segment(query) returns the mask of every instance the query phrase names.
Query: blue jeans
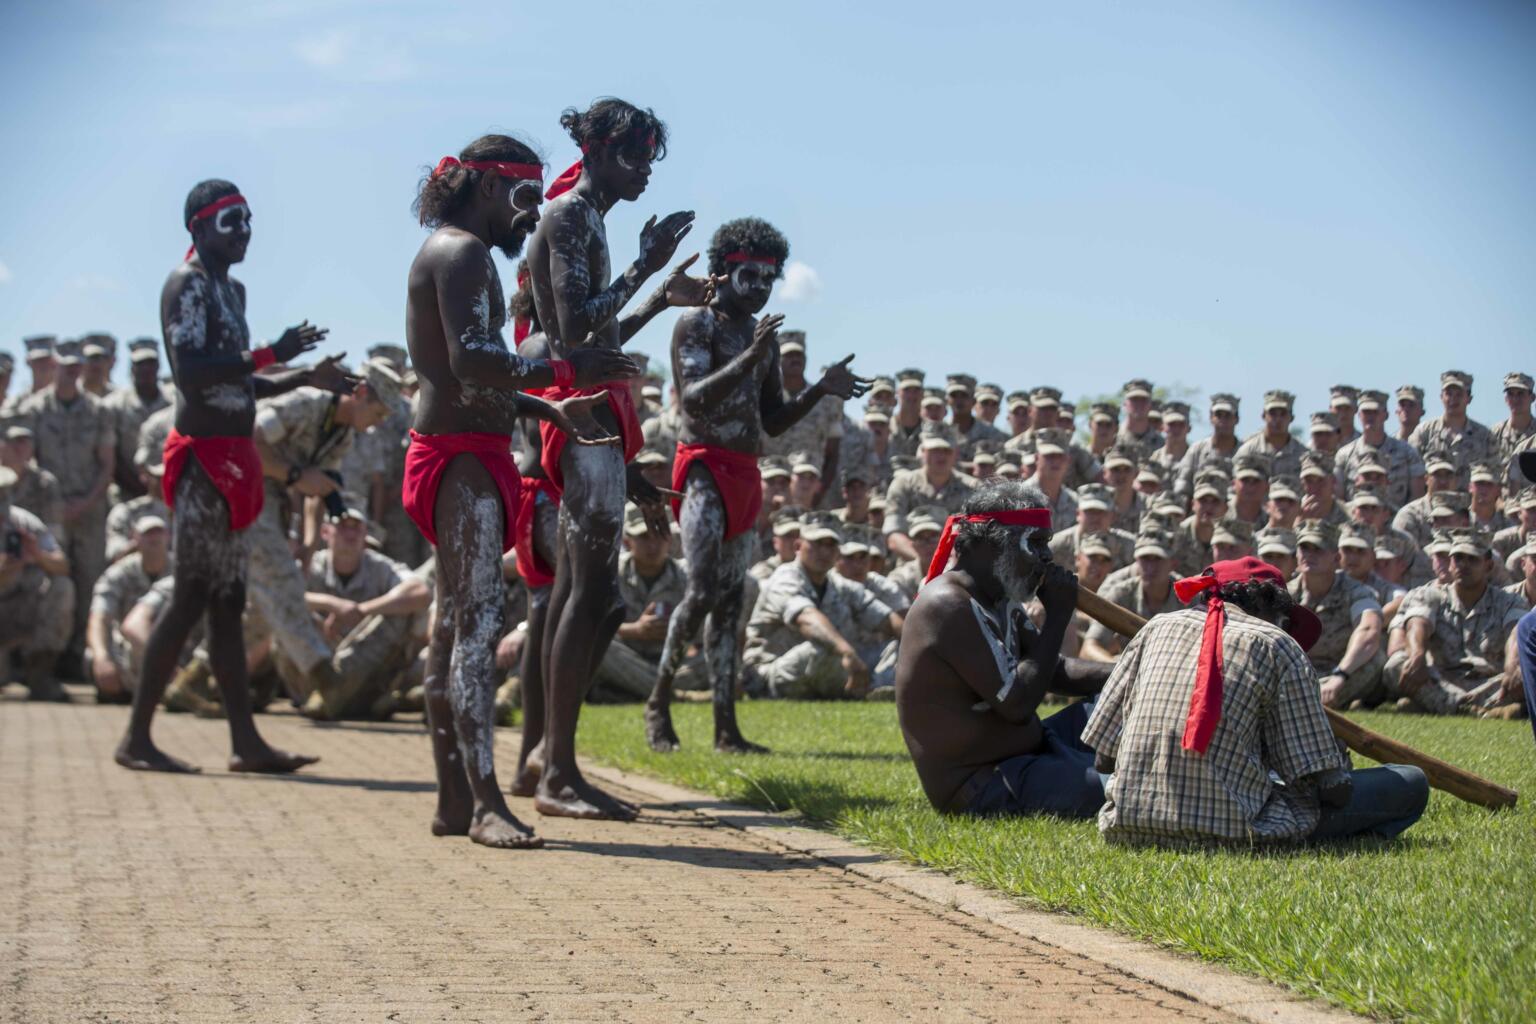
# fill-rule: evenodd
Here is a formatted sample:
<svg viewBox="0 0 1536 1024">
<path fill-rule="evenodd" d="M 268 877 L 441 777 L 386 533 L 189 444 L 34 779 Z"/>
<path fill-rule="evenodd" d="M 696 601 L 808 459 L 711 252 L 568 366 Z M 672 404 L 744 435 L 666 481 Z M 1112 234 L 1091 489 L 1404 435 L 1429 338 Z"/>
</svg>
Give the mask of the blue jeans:
<svg viewBox="0 0 1536 1024">
<path fill-rule="evenodd" d="M 1092 701 L 1073 704 L 1042 721 L 1043 737 L 1039 752 L 1010 758 L 998 764 L 984 787 L 967 808 L 968 813 L 984 816 L 1050 814 L 1071 818 L 1090 818 L 1103 806 L 1105 778 L 1094 767 L 1094 752 L 1079 739 L 1094 706 Z"/>
<path fill-rule="evenodd" d="M 1536 731 L 1536 608 L 1525 614 L 1517 623 L 1517 648 L 1519 661 L 1523 675 L 1523 681 L 1527 711 L 1534 734 Z"/>
<path fill-rule="evenodd" d="M 1345 807 L 1324 807 L 1318 824 L 1311 834 L 1310 839 L 1328 839 L 1367 834 L 1390 838 L 1395 837 L 1416 822 L 1424 814 L 1429 794 L 1428 781 L 1423 771 L 1415 767 L 1402 765 L 1387 765 L 1379 767 L 1352 771 L 1353 792 Z"/>
</svg>

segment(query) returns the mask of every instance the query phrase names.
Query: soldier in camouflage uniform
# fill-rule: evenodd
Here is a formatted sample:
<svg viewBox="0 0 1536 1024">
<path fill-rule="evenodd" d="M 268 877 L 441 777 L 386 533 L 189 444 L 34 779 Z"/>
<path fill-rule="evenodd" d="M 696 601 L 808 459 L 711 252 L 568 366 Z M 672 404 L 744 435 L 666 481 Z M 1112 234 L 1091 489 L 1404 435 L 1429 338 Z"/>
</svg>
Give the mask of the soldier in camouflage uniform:
<svg viewBox="0 0 1536 1024">
<path fill-rule="evenodd" d="M 1166 467 L 1152 460 L 1152 456 L 1147 456 L 1138 467 L 1134 480 L 1135 491 L 1143 498 L 1147 511 L 1161 498 L 1168 496 L 1167 490 Z"/>
<path fill-rule="evenodd" d="M 1175 561 L 1174 570 L 1181 576 L 1196 575 L 1211 563 L 1210 546 L 1215 526 L 1227 512 L 1228 478 L 1218 470 L 1206 469 L 1200 476 L 1195 485 L 1193 499 L 1194 512 L 1183 521 L 1174 533 L 1171 554 Z"/>
<path fill-rule="evenodd" d="M 794 559 L 800 532 L 800 517 L 806 511 L 798 506 L 786 505 L 773 512 L 771 519 L 773 553 L 749 568 L 749 575 L 759 581 L 765 580 L 781 565 Z"/>
<path fill-rule="evenodd" d="M 896 473 L 887 493 L 888 510 L 883 528 L 889 550 L 900 559 L 913 558 L 916 553 L 907 531 L 907 517 L 917 507 L 938 506 L 950 514 L 958 511 L 978 483 L 974 478 L 957 470 L 955 446 L 943 424 L 932 424 L 926 429 L 922 445 L 922 468 Z"/>
<path fill-rule="evenodd" d="M 1182 501 L 1192 500 L 1196 477 L 1206 469 L 1234 458 L 1241 443 L 1235 433 L 1239 418 L 1240 400 L 1230 393 L 1217 393 L 1212 396 L 1209 408 L 1209 417 L 1213 430 L 1213 436 L 1194 442 L 1180 462 L 1172 482 L 1173 493 Z"/>
<path fill-rule="evenodd" d="M 1341 444 L 1337 415 L 1330 411 L 1314 412 L 1310 418 L 1309 430 L 1310 442 L 1310 450 L 1327 454 L 1331 456 L 1336 454 Z"/>
<path fill-rule="evenodd" d="M 1147 461 L 1161 468 L 1171 489 L 1173 476 L 1189 450 L 1190 408 L 1188 403 L 1180 401 L 1168 401 L 1162 411 L 1162 434 L 1164 443 L 1147 457 Z"/>
<path fill-rule="evenodd" d="M 1238 454 L 1257 454 L 1269 457 L 1272 476 L 1285 475 L 1300 477 L 1301 460 L 1307 449 L 1289 433 L 1294 416 L 1294 395 L 1281 389 L 1264 393 L 1264 429 L 1250 436 L 1238 449 Z"/>
<path fill-rule="evenodd" d="M 108 510 L 107 491 L 111 478 L 116 440 L 114 416 L 94 397 L 78 386 L 82 365 L 78 342 L 61 342 L 55 348 L 58 365 L 56 383 L 22 401 L 18 411 L 21 422 L 33 431 L 38 463 L 57 477 L 64 497 L 61 544 L 77 595 L 89 595 L 105 566 L 105 524 Z M 77 600 L 67 662 L 73 671 L 78 654 L 83 654 L 88 601 Z"/>
<path fill-rule="evenodd" d="M 805 416 L 780 435 L 764 435 L 762 439 L 762 455 L 787 455 L 797 452 L 807 452 L 820 471 L 821 479 L 830 484 L 838 479 L 842 437 L 843 403 L 834 396 L 824 395 Z M 786 403 L 797 399 L 814 385 L 805 375 L 807 359 L 804 331 L 780 330 L 779 335 L 780 369 L 783 381 L 783 396 Z"/>
<path fill-rule="evenodd" d="M 1533 381 L 1531 375 L 1521 372 L 1511 372 L 1504 377 L 1503 386 L 1505 403 L 1510 412 L 1510 416 L 1496 424 L 1491 430 L 1497 458 L 1506 465 L 1521 442 L 1536 435 L 1536 418 L 1532 417 Z"/>
<path fill-rule="evenodd" d="M 1401 583 L 1411 589 L 1429 581 L 1434 575 L 1429 559 L 1418 542 L 1412 535 L 1393 526 L 1391 513 L 1380 492 L 1373 488 L 1360 488 L 1349 506 L 1351 520 L 1370 528 L 1376 536 L 1379 550 L 1384 540 L 1394 553 L 1393 558 L 1403 559 Z"/>
<path fill-rule="evenodd" d="M 670 479 L 672 464 L 675 457 L 679 434 L 681 429 L 681 413 L 674 389 L 673 400 L 654 416 L 642 423 L 642 434 L 645 444 L 665 453 L 668 459 L 668 479 Z"/>
<path fill-rule="evenodd" d="M 890 462 L 891 450 L 890 414 L 881 406 L 872 404 L 865 411 L 863 429 L 869 440 L 863 466 L 870 475 L 870 484 L 878 492 L 882 493 L 887 489 L 894 472 Z"/>
<path fill-rule="evenodd" d="M 1246 454 L 1233 460 L 1233 487 L 1229 502 L 1230 514 L 1258 528 L 1268 525 L 1270 520 L 1269 495 L 1270 486 L 1268 461 L 1259 455 Z"/>
<path fill-rule="evenodd" d="M 875 375 L 868 396 L 868 407 L 878 408 L 889 415 L 895 410 L 897 402 L 895 378 L 887 375 Z"/>
<path fill-rule="evenodd" d="M 108 333 L 93 333 L 82 336 L 79 341 L 82 360 L 81 390 L 103 400 L 112 392 L 110 377 L 116 359 L 116 339 Z"/>
<path fill-rule="evenodd" d="M 1145 379 L 1133 379 L 1122 386 L 1121 397 L 1126 421 L 1116 435 L 1115 443 L 1149 453 L 1162 447 L 1165 439 L 1150 421 L 1153 399 L 1153 384 Z"/>
<path fill-rule="evenodd" d="M 977 386 L 975 392 L 975 405 L 974 410 L 976 417 L 991 426 L 999 429 L 1005 441 L 1012 433 L 1005 429 L 1006 424 L 1000 426 L 997 422 L 1004 396 L 1001 386 L 995 383 L 985 382 Z"/>
<path fill-rule="evenodd" d="M 1422 495 L 1426 488 L 1424 459 L 1418 450 L 1404 441 L 1388 435 L 1386 429 L 1388 395 L 1383 391 L 1365 390 L 1359 396 L 1359 412 L 1363 427 L 1360 435 L 1341 446 L 1335 461 L 1340 493 L 1346 500 L 1352 497 L 1361 465 L 1379 463 L 1387 475 L 1387 499 L 1397 508 Z"/>
<path fill-rule="evenodd" d="M 921 507 L 908 514 L 908 532 L 917 556 L 903 562 L 887 575 L 887 579 L 900 590 L 909 605 L 916 597 L 924 582 L 926 574 L 937 547 L 943 524 L 949 513 L 945 509 L 934 507 Z"/>
<path fill-rule="evenodd" d="M 1254 529 L 1251 524 L 1237 519 L 1229 514 L 1217 521 L 1211 533 L 1211 561 L 1229 561 L 1251 556 L 1253 552 Z"/>
<path fill-rule="evenodd" d="M 1470 511 L 1470 496 L 1467 492 L 1439 486 L 1440 480 L 1450 478 L 1447 464 L 1439 463 L 1434 455 L 1429 458 L 1431 492 L 1401 508 L 1393 517 L 1392 526 L 1410 535 L 1420 547 L 1427 543 L 1437 515 L 1452 516 Z M 1469 525 L 1469 518 L 1466 523 L 1440 525 Z"/>
<path fill-rule="evenodd" d="M 955 432 L 960 460 L 964 462 L 973 460 L 979 443 L 995 443 L 1000 447 L 1008 438 L 1001 430 L 974 415 L 976 382 L 973 376 L 964 373 L 951 375 L 947 378 L 945 392 L 951 415 L 951 422 Z"/>
<path fill-rule="evenodd" d="M 1469 471 L 1469 489 L 1471 496 L 1471 525 L 1492 535 L 1514 524 L 1514 519 L 1500 508 L 1500 500 L 1503 495 L 1504 463 L 1496 458 L 1474 463 Z"/>
<path fill-rule="evenodd" d="M 1089 536 L 1097 537 L 1110 553 L 1112 562 L 1111 569 L 1120 569 L 1133 562 L 1136 534 L 1114 526 L 1114 516 L 1112 512 L 1112 494 L 1105 484 L 1087 484 L 1077 490 L 1077 520 L 1072 526 L 1053 533 L 1049 546 L 1055 561 L 1063 565 L 1073 564 L 1079 554 L 1082 541 Z"/>
<path fill-rule="evenodd" d="M 683 600 L 687 585 L 686 567 L 681 559 L 670 556 L 668 538 L 653 536 L 640 508 L 632 502 L 625 507 L 623 551 L 619 560 L 619 587 L 625 617 L 598 668 L 590 701 L 605 702 L 643 700 L 650 695 L 656 679 L 672 614 Z M 701 650 L 685 657 L 674 683 L 679 689 L 708 690 L 709 680 Z M 755 577 L 749 580 L 748 589 L 756 588 Z"/>
<path fill-rule="evenodd" d="M 921 369 L 909 368 L 901 371 L 896 375 L 897 406 L 890 416 L 891 454 L 916 457 L 921 439 L 921 429 L 924 419 L 922 412 L 922 401 L 924 393 L 925 373 Z"/>
<path fill-rule="evenodd" d="M 75 593 L 63 550 L 44 522 L 30 512 L 10 504 L 10 492 L 15 483 L 15 474 L 0 466 L 0 653 L 19 653 L 30 699 L 67 702 L 68 697 L 54 674 L 54 665 L 67 645 L 74 615 Z"/>
<path fill-rule="evenodd" d="M 42 520 L 57 537 L 62 528 L 63 496 L 58 480 L 52 473 L 39 467 L 33 458 L 35 447 L 31 430 L 24 426 L 17 425 L 6 428 L 4 445 L 0 449 L 0 463 L 16 473 L 17 481 L 12 489 L 11 503 L 32 513 Z"/>
<path fill-rule="evenodd" d="M 1512 510 L 1516 523 L 1496 533 L 1491 540 L 1495 557 L 1505 566 L 1507 572 L 1518 575 L 1517 565 L 1520 553 L 1532 536 L 1536 536 L 1536 487 L 1527 487 L 1518 493 L 1506 506 L 1506 510 Z"/>
<path fill-rule="evenodd" d="M 146 494 L 114 505 L 107 518 L 106 556 L 110 565 L 137 550 L 134 524 L 146 516 L 158 517 L 167 525 L 168 535 L 174 540 L 173 516 L 162 495 L 163 464 L 138 470 L 146 486 Z"/>
<path fill-rule="evenodd" d="M 1026 433 L 1032 425 L 1030 393 L 1026 391 L 1012 391 L 1006 395 L 1007 419 L 1007 431 L 1009 435 L 1009 442 L 1005 442 L 1005 449 L 1011 449 L 1011 443 Z"/>
<path fill-rule="evenodd" d="M 1385 621 L 1390 619 L 1392 609 L 1388 607 L 1394 605 L 1406 594 L 1407 588 L 1400 583 L 1390 581 L 1376 572 L 1376 550 L 1378 539 L 1369 526 L 1351 521 L 1339 529 L 1338 545 L 1341 567 L 1346 574 L 1369 589 L 1383 608 Z"/>
<path fill-rule="evenodd" d="M 1467 411 L 1472 395 L 1473 375 L 1457 370 L 1447 370 L 1441 376 L 1441 397 L 1444 410 L 1443 415 L 1421 422 L 1407 441 L 1427 457 L 1431 450 L 1442 451 L 1448 455 L 1454 467 L 1458 486 L 1466 486 L 1471 465 L 1475 462 L 1495 457 L 1498 451 L 1492 433 L 1485 426 L 1470 418 Z"/>
<path fill-rule="evenodd" d="M 134 455 L 134 465 L 141 469 L 152 466 L 160 466 L 163 462 L 165 444 L 175 420 L 175 407 L 171 406 L 153 413 L 140 425 L 138 443 Z"/>
<path fill-rule="evenodd" d="M 1077 493 L 1065 484 L 1065 478 L 1071 464 L 1070 443 L 1065 431 L 1058 429 L 1044 429 L 1035 432 L 1035 471 L 1031 481 L 1042 491 L 1052 516 L 1053 529 L 1066 529 L 1077 520 Z"/>
<path fill-rule="evenodd" d="M 1402 385 L 1395 391 L 1397 427 L 1393 437 L 1406 443 L 1410 440 L 1413 432 L 1422 421 L 1424 409 L 1424 389 L 1411 385 Z"/>
<path fill-rule="evenodd" d="M 1099 588 L 1099 596 L 1144 618 L 1178 610 L 1183 606 L 1173 591 L 1173 535 L 1158 527 L 1149 527 L 1136 538 L 1134 553 L 1137 572 L 1106 580 Z M 1124 647 L 1126 640 L 1096 621 L 1089 629 L 1083 641 L 1082 656 L 1088 659 L 1106 661 L 1113 660 Z"/>
<path fill-rule="evenodd" d="M 0 408 L 0 420 L 7 426 L 17 422 L 20 403 L 30 395 L 35 394 L 52 385 L 57 373 L 57 365 L 54 347 L 58 339 L 52 335 L 38 335 L 24 338 L 23 342 L 30 379 L 28 388 L 15 394 L 7 394 L 4 404 Z"/>
<path fill-rule="evenodd" d="M 1298 539 L 1295 531 L 1289 528 L 1277 526 L 1267 526 L 1255 532 L 1255 555 L 1266 563 L 1274 567 L 1288 580 L 1295 574 L 1298 564 Z"/>
<path fill-rule="evenodd" d="M 1314 612 L 1322 622 L 1322 634 L 1307 654 L 1320 679 L 1322 700 L 1328 707 L 1345 708 L 1356 701 L 1379 703 L 1382 695 L 1379 691 L 1385 653 L 1382 606 L 1373 591 L 1341 570 L 1338 527 L 1321 519 L 1304 519 L 1297 530 L 1299 571 L 1287 588 L 1298 604 Z"/>
<path fill-rule="evenodd" d="M 1302 518 L 1323 520 L 1337 527 L 1348 521 L 1349 517 L 1346 509 L 1336 497 L 1336 480 L 1333 456 L 1322 452 L 1308 451 L 1302 458 L 1300 476 L 1303 492 L 1301 507 Z"/>
<path fill-rule="evenodd" d="M 1094 457 L 1101 459 L 1114 444 L 1119 435 L 1119 408 L 1111 403 L 1092 403 L 1089 412 L 1089 431 L 1090 437 L 1089 450 Z"/>
<path fill-rule="evenodd" d="M 103 405 L 112 412 L 117 437 L 114 452 L 113 476 L 119 502 L 145 493 L 135 462 L 141 426 L 150 415 L 171 406 L 170 397 L 159 380 L 160 362 L 158 343 L 153 337 L 133 339 L 128 345 L 130 362 L 131 383 L 110 393 L 103 401 Z"/>
<path fill-rule="evenodd" d="M 122 625 L 129 612 L 156 582 L 170 571 L 169 534 L 165 520 L 156 515 L 143 515 L 133 523 L 133 552 L 112 564 L 98 580 L 91 599 L 87 631 L 86 675 L 97 686 L 97 703 L 128 703 L 138 686 L 140 661 L 122 635 Z"/>
<path fill-rule="evenodd" d="M 1005 441 L 1004 451 L 1015 451 L 1021 454 L 1035 454 L 1036 440 L 1041 431 L 1058 431 L 1065 440 L 1068 462 L 1063 484 L 1068 488 L 1074 489 L 1087 483 L 1100 481 L 1102 470 L 1100 462 L 1088 449 L 1077 442 L 1073 436 L 1070 419 L 1063 421 L 1060 389 L 1044 386 L 1034 389 L 1030 396 L 1030 429 Z"/>
<path fill-rule="evenodd" d="M 1146 508 L 1146 500 L 1135 489 L 1138 462 L 1143 451 L 1133 444 L 1117 442 L 1104 453 L 1103 463 L 1105 480 L 1112 493 L 1113 526 L 1134 536 L 1139 529 L 1141 518 Z"/>
</svg>

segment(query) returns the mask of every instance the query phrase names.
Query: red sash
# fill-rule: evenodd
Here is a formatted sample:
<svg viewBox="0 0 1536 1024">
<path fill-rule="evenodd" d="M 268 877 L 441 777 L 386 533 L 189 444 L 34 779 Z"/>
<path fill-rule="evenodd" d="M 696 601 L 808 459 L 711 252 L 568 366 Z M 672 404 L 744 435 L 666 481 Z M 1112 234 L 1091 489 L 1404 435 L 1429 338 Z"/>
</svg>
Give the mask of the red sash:
<svg viewBox="0 0 1536 1024">
<path fill-rule="evenodd" d="M 199 462 L 228 505 L 230 529 L 237 532 L 246 529 L 260 514 L 264 499 L 262 466 L 253 439 L 249 436 L 187 436 L 172 428 L 167 437 L 163 451 L 164 473 L 162 481 L 162 495 L 168 508 L 174 508 L 176 487 L 189 457 L 195 454 Z"/>
<path fill-rule="evenodd" d="M 511 435 L 468 432 L 464 433 L 427 435 L 410 430 L 411 443 L 405 460 L 402 493 L 403 508 L 434 548 L 437 543 L 434 520 L 437 494 L 444 471 L 455 456 L 466 453 L 475 455 L 492 477 L 500 493 L 504 520 L 503 553 L 514 548 L 520 503 L 521 477 L 510 449 Z"/>
<path fill-rule="evenodd" d="M 616 381 L 609 384 L 590 388 L 546 387 L 537 396 L 548 402 L 553 403 L 572 397 L 585 397 L 606 390 L 608 404 L 616 419 L 623 446 L 625 463 L 632 461 L 643 445 L 643 437 L 631 390 L 627 381 Z M 557 495 L 563 492 L 563 476 L 560 466 L 560 459 L 568 436 L 551 422 L 541 420 L 540 425 L 542 466 Z"/>
<path fill-rule="evenodd" d="M 554 567 L 546 565 L 536 552 L 533 541 L 537 497 L 541 492 L 558 505 L 560 494 L 549 480 L 541 478 L 524 478 L 517 520 L 516 543 L 516 562 L 519 575 L 528 587 L 534 589 L 550 585 L 554 580 Z"/>
<path fill-rule="evenodd" d="M 701 462 L 710 473 L 722 497 L 726 512 L 726 527 L 723 539 L 728 540 L 755 527 L 762 502 L 761 474 L 756 456 L 709 445 L 687 445 L 679 443 L 673 468 L 672 489 L 681 492 L 685 490 L 689 466 L 696 461 Z M 680 500 L 672 499 L 674 517 L 680 517 Z"/>
</svg>

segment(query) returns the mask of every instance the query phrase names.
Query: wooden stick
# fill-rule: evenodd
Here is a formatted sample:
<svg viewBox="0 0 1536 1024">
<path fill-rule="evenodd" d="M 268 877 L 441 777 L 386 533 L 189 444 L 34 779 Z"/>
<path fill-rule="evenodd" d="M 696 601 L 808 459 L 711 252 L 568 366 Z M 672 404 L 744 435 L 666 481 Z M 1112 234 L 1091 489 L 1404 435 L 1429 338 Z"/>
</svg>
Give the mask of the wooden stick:
<svg viewBox="0 0 1536 1024">
<path fill-rule="evenodd" d="M 1356 752 L 1380 762 L 1412 765 L 1424 771 L 1431 786 L 1451 794 L 1465 801 L 1495 810 L 1515 807 L 1518 793 L 1367 728 L 1332 709 L 1324 707 L 1335 736 Z M 1080 586 L 1077 595 L 1077 609 L 1124 637 L 1134 637 L 1146 623 L 1146 619 Z"/>
</svg>

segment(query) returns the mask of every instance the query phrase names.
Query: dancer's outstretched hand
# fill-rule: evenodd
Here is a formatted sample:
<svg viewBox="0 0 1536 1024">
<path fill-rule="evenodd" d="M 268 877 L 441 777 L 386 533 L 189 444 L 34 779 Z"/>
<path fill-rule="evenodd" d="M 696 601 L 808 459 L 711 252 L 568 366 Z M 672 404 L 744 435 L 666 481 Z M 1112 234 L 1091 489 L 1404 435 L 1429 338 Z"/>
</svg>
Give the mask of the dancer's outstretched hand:
<svg viewBox="0 0 1536 1024">
<path fill-rule="evenodd" d="M 719 283 L 725 281 L 725 275 L 714 276 L 710 275 L 700 278 L 690 277 L 686 271 L 699 259 L 699 254 L 695 253 L 672 270 L 664 282 L 663 291 L 667 306 L 675 307 L 697 307 L 709 304 Z"/>
<path fill-rule="evenodd" d="M 361 383 L 362 378 L 347 373 L 341 369 L 340 363 L 343 357 L 339 354 L 322 358 L 309 372 L 309 386 L 337 394 L 351 394 L 357 384 Z"/>
<path fill-rule="evenodd" d="M 629 473 L 628 478 L 627 496 L 640 510 L 650 533 L 655 536 L 670 536 L 671 528 L 671 518 L 667 503 L 676 492 L 655 487 L 637 473 Z"/>
<path fill-rule="evenodd" d="M 592 411 L 596 406 L 607 401 L 607 391 L 602 391 L 590 396 L 568 398 L 551 404 L 554 415 L 552 421 L 577 444 L 591 445 L 621 444 L 622 438 L 608 432 L 594 417 Z"/>
<path fill-rule="evenodd" d="M 574 372 L 574 386 L 582 388 L 596 386 L 612 381 L 619 381 L 639 376 L 641 370 L 635 361 L 621 352 L 597 346 L 583 346 L 570 352 L 567 358 Z"/>
<path fill-rule="evenodd" d="M 820 382 L 824 391 L 841 399 L 847 399 L 861 397 L 868 392 L 874 383 L 873 379 L 860 377 L 853 374 L 849 366 L 855 355 L 850 354 L 843 360 L 827 368 Z"/>
</svg>

